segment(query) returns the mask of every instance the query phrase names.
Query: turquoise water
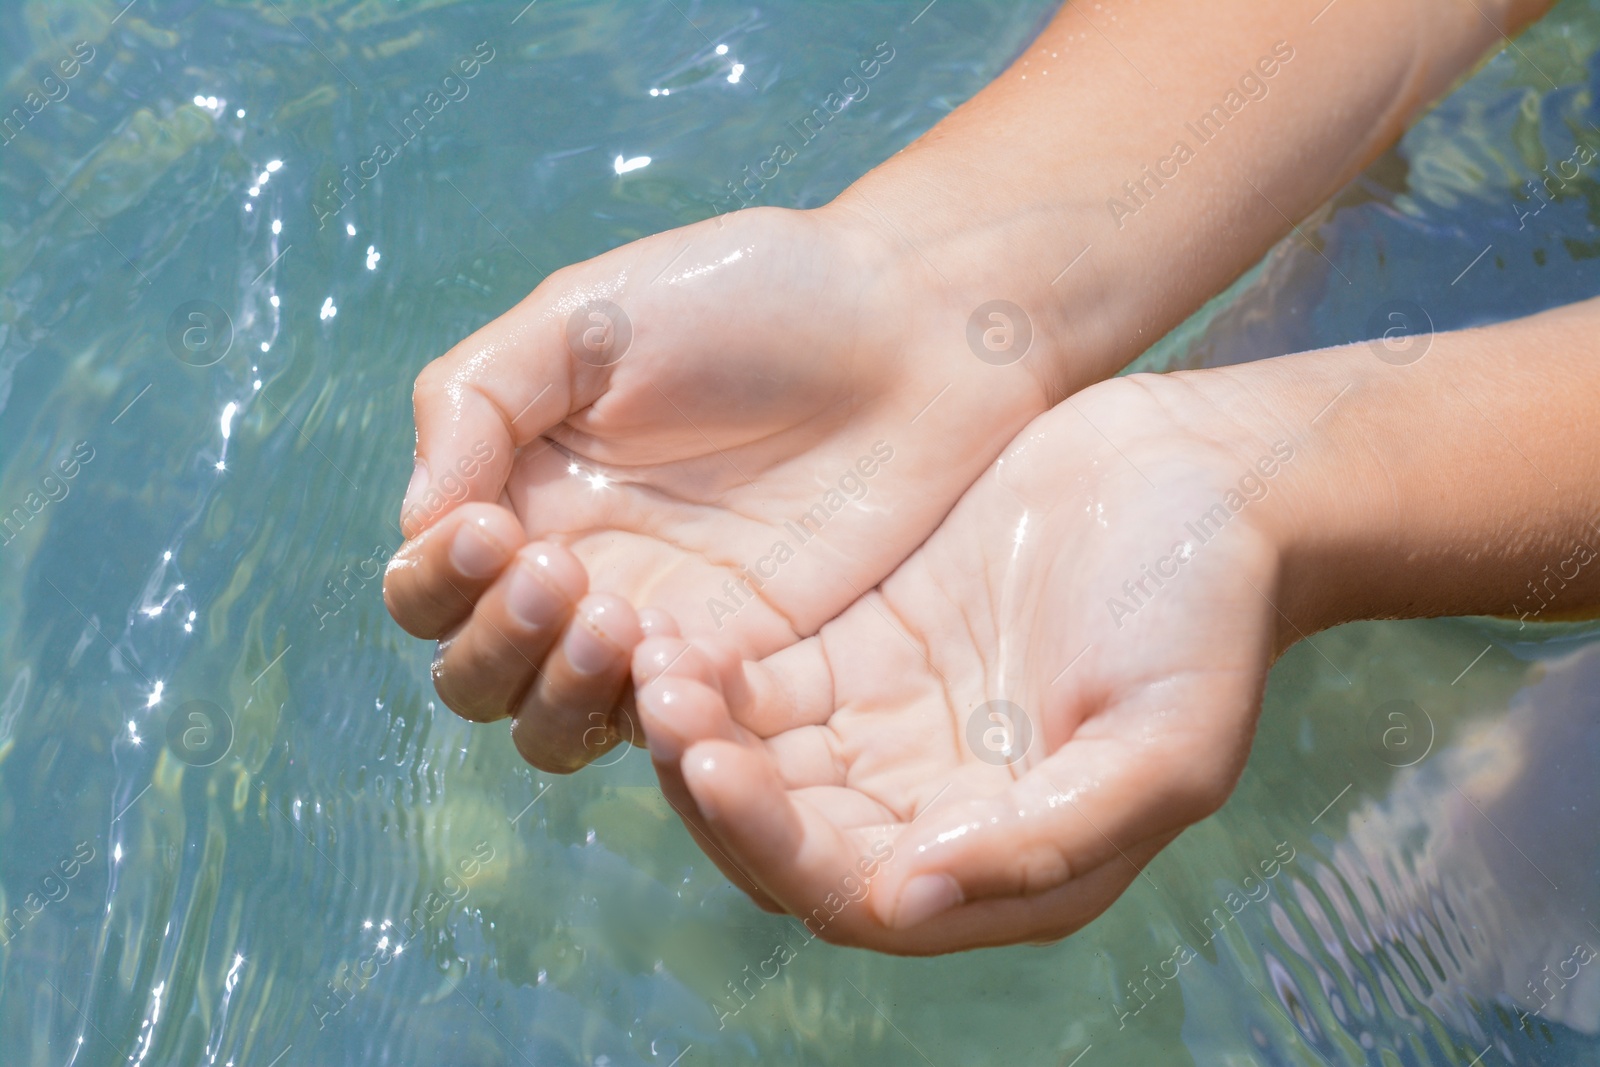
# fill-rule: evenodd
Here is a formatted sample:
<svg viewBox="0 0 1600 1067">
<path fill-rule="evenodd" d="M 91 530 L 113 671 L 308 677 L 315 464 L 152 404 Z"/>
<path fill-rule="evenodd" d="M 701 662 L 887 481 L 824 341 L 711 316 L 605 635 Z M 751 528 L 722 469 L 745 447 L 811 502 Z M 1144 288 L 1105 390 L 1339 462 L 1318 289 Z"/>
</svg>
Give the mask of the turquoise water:
<svg viewBox="0 0 1600 1067">
<path fill-rule="evenodd" d="M 1169 849 L 1106 916 L 1067 942 L 908 962 L 829 947 L 747 903 L 690 844 L 636 752 L 568 780 L 532 773 L 495 729 L 471 729 L 431 701 L 429 650 L 387 620 L 375 575 L 399 539 L 391 521 L 410 468 L 410 386 L 416 370 L 559 266 L 705 214 L 791 117 L 804 113 L 881 41 L 896 53 L 870 92 L 763 190 L 765 203 L 815 205 L 926 128 L 1005 65 L 1053 9 L 1050 3 L 845 4 L 415 2 L 0 0 L 1 105 L 25 111 L 0 148 L 0 511 L 14 517 L 0 544 L 0 1064 L 815 1064 L 1586 1064 L 1600 1062 L 1600 970 L 1576 946 L 1600 946 L 1600 634 L 1595 627 L 1468 620 L 1350 625 L 1294 649 L 1274 671 L 1257 748 L 1235 799 Z M 1600 131 L 1600 2 L 1569 2 L 1445 101 L 1304 230 L 1142 360 L 1144 366 L 1215 365 L 1358 338 L 1386 300 L 1413 300 L 1440 329 L 1502 319 L 1600 292 L 1600 181 L 1585 171 L 1547 205 L 1524 185 Z M 796 953 L 775 978 L 755 978 L 783 941 Z"/>
</svg>

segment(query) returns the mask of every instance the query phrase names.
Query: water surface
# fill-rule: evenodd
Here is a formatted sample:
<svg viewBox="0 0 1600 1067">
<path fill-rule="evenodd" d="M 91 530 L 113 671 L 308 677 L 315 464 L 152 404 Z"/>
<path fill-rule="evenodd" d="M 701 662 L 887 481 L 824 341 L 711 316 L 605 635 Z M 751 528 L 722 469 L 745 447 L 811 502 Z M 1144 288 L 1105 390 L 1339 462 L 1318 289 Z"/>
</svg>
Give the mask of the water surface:
<svg viewBox="0 0 1600 1067">
<path fill-rule="evenodd" d="M 55 94 L 0 151 L 0 504 L 29 514 L 0 550 L 0 1028 L 2 1064 L 904 1064 L 1586 1064 L 1600 1056 L 1600 965 L 1554 988 L 1541 969 L 1571 970 L 1575 941 L 1596 945 L 1600 643 L 1593 628 L 1467 620 L 1347 626 L 1294 649 L 1273 673 L 1257 749 L 1235 799 L 1172 846 L 1105 917 L 1068 942 L 909 962 L 829 947 L 747 903 L 692 846 L 636 753 L 567 780 L 522 766 L 498 729 L 472 729 L 432 702 L 426 646 L 401 634 L 383 612 L 375 572 L 399 541 L 391 519 L 410 468 L 410 384 L 418 368 L 564 264 L 709 213 L 736 177 L 882 42 L 895 54 L 871 89 L 762 191 L 764 203 L 816 205 L 925 129 L 1005 66 L 1054 9 L 1046 2 L 733 4 L 416 2 L 0 0 L 1 105 Z M 1140 362 L 1147 367 L 1215 365 L 1359 338 L 1385 300 L 1413 300 L 1440 329 L 1498 320 L 1600 292 L 1600 184 L 1586 172 L 1546 206 L 1524 184 L 1598 132 L 1600 3 L 1570 1 L 1446 100 L 1306 228 Z M 1368 723 L 1395 700 L 1416 706 L 1401 753 L 1372 741 Z M 232 331 L 191 334 L 179 360 L 167 334 L 214 304 Z M 775 980 L 747 982 L 783 941 L 796 952 Z"/>
</svg>

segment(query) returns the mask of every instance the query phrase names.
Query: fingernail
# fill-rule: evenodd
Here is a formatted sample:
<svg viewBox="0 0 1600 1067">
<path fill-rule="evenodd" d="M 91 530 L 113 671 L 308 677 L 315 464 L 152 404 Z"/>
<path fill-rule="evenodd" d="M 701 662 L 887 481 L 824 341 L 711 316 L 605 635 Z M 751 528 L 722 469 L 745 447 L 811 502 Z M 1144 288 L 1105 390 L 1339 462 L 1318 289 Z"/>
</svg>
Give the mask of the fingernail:
<svg viewBox="0 0 1600 1067">
<path fill-rule="evenodd" d="M 414 470 L 403 500 L 401 512 L 403 525 L 409 521 L 413 510 L 418 500 L 428 483 L 428 471 L 426 463 L 419 457 L 415 461 Z"/>
<path fill-rule="evenodd" d="M 523 559 L 514 569 L 507 592 L 507 607 L 512 616 L 528 628 L 541 628 L 551 624 L 569 609 L 570 602 L 552 588 L 534 569 L 535 565 Z"/>
<path fill-rule="evenodd" d="M 490 535 L 480 524 L 480 522 L 465 522 L 454 536 L 449 552 L 450 563 L 467 578 L 480 579 L 491 577 L 501 570 L 510 554 L 509 550 Z"/>
<path fill-rule="evenodd" d="M 619 651 L 596 632 L 603 626 L 605 606 L 589 607 L 569 628 L 563 642 L 563 650 L 569 662 L 576 672 L 585 675 L 595 675 L 614 665 L 619 659 Z"/>
<path fill-rule="evenodd" d="M 902 887 L 889 925 L 897 929 L 902 929 L 923 923 L 960 905 L 964 898 L 961 888 L 953 878 L 944 874 L 924 874 L 913 877 Z"/>
<path fill-rule="evenodd" d="M 638 612 L 638 619 L 641 632 L 645 637 L 657 636 L 678 637 L 678 631 L 675 621 L 670 614 L 661 609 L 647 608 Z"/>
</svg>

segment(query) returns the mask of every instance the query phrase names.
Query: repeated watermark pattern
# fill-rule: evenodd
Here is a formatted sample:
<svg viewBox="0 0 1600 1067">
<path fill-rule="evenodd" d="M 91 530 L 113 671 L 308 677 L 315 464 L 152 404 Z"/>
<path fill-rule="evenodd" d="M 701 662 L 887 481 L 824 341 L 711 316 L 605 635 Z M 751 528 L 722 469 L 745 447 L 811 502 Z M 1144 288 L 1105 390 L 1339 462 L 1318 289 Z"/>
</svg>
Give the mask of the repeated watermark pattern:
<svg viewBox="0 0 1600 1067">
<path fill-rule="evenodd" d="M 1184 523 L 1184 529 L 1193 539 L 1176 542 L 1169 553 L 1148 564 L 1141 565 L 1139 574 L 1122 583 L 1122 597 L 1107 598 L 1107 607 L 1112 619 L 1120 630 L 1126 618 L 1133 616 L 1152 602 L 1159 592 L 1180 575 L 1184 566 L 1195 558 L 1199 547 L 1209 543 L 1246 507 L 1265 498 L 1270 490 L 1270 480 L 1295 458 L 1294 446 L 1284 439 L 1273 444 L 1270 454 L 1260 457 L 1249 472 L 1241 476 L 1236 487 L 1226 491 L 1221 498 L 1194 519 Z"/>
<path fill-rule="evenodd" d="M 469 492 L 468 480 L 476 476 L 483 465 L 493 461 L 496 454 L 494 446 L 486 441 L 479 441 L 472 446 L 468 453 L 459 459 L 454 468 L 428 483 L 428 488 L 407 507 L 401 518 L 402 529 L 413 524 L 425 527 L 442 514 L 465 499 Z"/>
<path fill-rule="evenodd" d="M 1243 74 L 1218 104 L 1214 105 L 1195 120 L 1184 123 L 1184 130 L 1196 143 L 1192 147 L 1186 139 L 1177 140 L 1168 154 L 1142 169 L 1141 174 L 1123 184 L 1122 195 L 1109 197 L 1106 206 L 1118 230 L 1124 229 L 1127 220 L 1147 207 L 1167 184 L 1180 176 L 1182 168 L 1196 158 L 1198 150 L 1222 135 L 1231 120 L 1243 112 L 1249 103 L 1264 100 L 1270 93 L 1270 82 L 1295 56 L 1295 50 L 1287 41 L 1279 40 L 1272 48 L 1270 54 L 1260 57 L 1252 69 Z"/>
<path fill-rule="evenodd" d="M 319 1030 L 326 1028 L 328 1020 L 339 1015 L 355 996 L 371 984 L 382 968 L 400 956 L 408 945 L 426 929 L 427 923 L 453 905 L 460 905 L 470 895 L 470 881 L 496 858 L 495 848 L 487 841 L 479 841 L 470 855 L 458 861 L 455 866 L 461 876 L 446 875 L 441 882 L 443 893 L 432 891 L 399 923 L 385 919 L 375 926 L 369 919 L 364 928 L 376 930 L 373 948 L 353 964 L 342 965 L 334 976 L 325 983 L 325 994 L 312 998 L 311 1009 L 317 1020 Z"/>
<path fill-rule="evenodd" d="M 383 168 L 398 158 L 451 103 L 462 103 L 470 94 L 470 83 L 497 54 L 486 40 L 477 44 L 471 54 L 456 61 L 452 68 L 457 72 L 442 77 L 438 89 L 430 89 L 416 106 L 402 118 L 397 127 L 391 119 L 390 125 L 398 137 L 397 142 L 379 141 L 370 154 L 355 163 L 342 165 L 338 170 L 342 178 L 326 180 L 323 197 L 311 203 L 320 230 L 354 201 L 358 194 L 377 178 Z"/>
<path fill-rule="evenodd" d="M 20 502 L 0 514 L 0 547 L 10 544 L 49 504 L 62 502 L 70 493 L 72 481 L 78 476 L 82 467 L 95 458 L 95 451 L 87 441 L 80 441 L 75 444 L 71 453 L 56 462 L 53 471 L 40 477 L 38 487 L 27 492 Z"/>
<path fill-rule="evenodd" d="M 729 1008 L 714 1000 L 710 1003 L 717 1016 L 719 1030 L 726 1028 L 728 1020 L 750 1005 L 765 986 L 778 979 L 783 969 L 807 947 L 819 939 L 823 930 L 848 908 L 866 899 L 871 882 L 885 865 L 893 859 L 895 850 L 891 842 L 882 839 L 871 846 L 870 854 L 859 857 L 855 868 L 841 877 L 835 887 L 802 920 L 806 936 L 796 938 L 798 949 L 787 935 L 778 939 L 769 955 L 753 965 L 746 965 L 740 973 L 743 977 L 725 982 L 733 1007 Z"/>
<path fill-rule="evenodd" d="M 72 48 L 70 53 L 57 60 L 53 66 L 54 73 L 43 76 L 35 86 L 26 93 L 19 104 L 0 116 L 0 147 L 9 146 L 27 127 L 33 119 L 52 104 L 64 101 L 71 93 L 70 82 L 78 76 L 83 67 L 95 60 L 96 50 L 88 41 L 79 41 Z"/>
<path fill-rule="evenodd" d="M 390 544 L 378 543 L 370 554 L 352 563 L 346 562 L 336 574 L 324 581 L 323 586 L 327 594 L 327 599 L 315 598 L 311 601 L 311 610 L 317 619 L 319 630 L 324 629 L 328 620 L 340 614 L 346 607 L 355 602 L 357 595 L 384 575 L 387 563 L 398 548 Z"/>
<path fill-rule="evenodd" d="M 1403 298 L 1396 298 L 1385 301 L 1375 308 L 1366 324 L 1369 348 L 1380 360 L 1394 366 L 1405 366 L 1418 362 L 1431 348 L 1434 337 L 1434 323 L 1426 308 L 1416 301 Z"/>
<path fill-rule="evenodd" d="M 722 591 L 725 597 L 708 597 L 706 606 L 714 627 L 720 630 L 726 621 L 758 598 L 757 591 L 776 578 L 782 567 L 796 556 L 797 550 L 821 534 L 828 522 L 851 502 L 858 503 L 868 495 L 870 480 L 894 457 L 894 449 L 887 441 L 879 440 L 873 444 L 870 453 L 859 457 L 853 466 L 845 470 L 817 502 L 803 512 L 797 521 L 786 521 L 783 528 L 789 539 L 779 539 L 751 565 L 739 567 L 738 578 L 725 580 Z"/>
<path fill-rule="evenodd" d="M 994 699 L 979 705 L 968 715 L 965 731 L 965 738 L 968 749 L 980 761 L 998 766 L 1009 765 L 1023 758 L 1030 749 L 1033 736 L 1033 727 L 1029 716 L 1022 707 L 1007 699 Z"/>
<path fill-rule="evenodd" d="M 1370 714 L 1365 726 L 1365 736 L 1369 749 L 1389 766 L 1399 768 L 1413 766 L 1426 757 L 1431 750 L 1436 732 L 1432 718 L 1424 709 L 1411 700 L 1395 699 L 1380 705 Z"/>
<path fill-rule="evenodd" d="M 0 918 L 0 945 L 9 945 L 31 922 L 51 904 L 63 902 L 70 893 L 71 883 L 88 863 L 94 859 L 95 851 L 89 841 L 81 841 L 71 854 L 57 862 L 51 873 L 44 876 L 37 891 L 26 894 L 19 905 Z"/>
<path fill-rule="evenodd" d="M 1205 937 L 1198 943 L 1201 948 L 1209 945 L 1248 908 L 1265 900 L 1271 891 L 1270 883 L 1296 858 L 1297 852 L 1287 841 L 1277 843 L 1273 855 L 1258 862 L 1256 868 L 1261 873 L 1248 875 L 1237 889 L 1229 891 L 1200 921 Z M 1168 956 L 1142 969 L 1143 977 L 1137 980 L 1129 979 L 1126 983 L 1128 996 L 1111 1006 L 1120 1030 L 1125 1029 L 1128 1019 L 1137 1016 L 1157 998 L 1180 974 L 1181 968 L 1199 956 L 1194 946 L 1180 940 Z"/>
<path fill-rule="evenodd" d="M 1573 545 L 1569 554 L 1552 564 L 1546 564 L 1538 576 L 1526 583 L 1530 596 L 1527 600 L 1520 599 L 1512 603 L 1509 614 L 1519 619 L 1519 630 L 1525 628 L 1529 618 L 1538 619 L 1548 609 L 1554 606 L 1569 583 L 1576 580 L 1584 568 L 1588 567 L 1600 554 L 1588 540 L 1579 539 Z M 1591 529 L 1600 534 L 1600 518 L 1590 522 Z"/>
<path fill-rule="evenodd" d="M 633 334 L 631 321 L 624 310 L 612 301 L 604 299 L 591 299 L 573 311 L 566 323 L 565 334 L 569 350 L 573 356 L 582 362 L 597 368 L 611 366 L 623 358 L 631 345 Z"/>
<path fill-rule="evenodd" d="M 969 348 L 979 360 L 995 366 L 1005 366 L 1016 363 L 1026 356 L 1032 345 L 1033 331 L 1031 319 L 1020 306 L 1011 301 L 996 299 L 987 302 L 974 309 L 967 322 L 966 337 Z"/>
<path fill-rule="evenodd" d="M 1554 973 L 1547 963 L 1536 976 L 1526 982 L 1529 997 L 1539 1003 L 1532 1012 L 1522 1011 L 1518 1012 L 1518 1022 L 1526 1028 L 1529 1017 L 1540 1017 L 1555 1001 L 1563 990 L 1578 977 L 1581 970 L 1596 959 L 1597 951 L 1588 942 L 1578 942 L 1568 956 L 1557 964 Z"/>
<path fill-rule="evenodd" d="M 752 167 L 748 164 L 742 168 L 742 178 L 726 182 L 727 194 L 712 205 L 717 215 L 752 205 L 769 183 L 779 176 L 783 167 L 793 162 L 801 151 L 825 131 L 833 119 L 852 105 L 868 97 L 871 83 L 895 57 L 895 50 L 885 41 L 877 44 L 871 55 L 858 61 L 852 73 L 843 77 L 837 87 L 825 95 L 820 103 L 798 119 L 787 122 L 783 139 L 776 141 L 770 154 Z"/>
<path fill-rule="evenodd" d="M 177 759 L 193 767 L 208 767 L 220 762 L 231 748 L 234 735 L 234 727 L 230 716 L 217 704 L 203 700 L 190 700 L 175 707 L 168 717 L 166 724 L 166 736 L 168 748 Z"/>
<path fill-rule="evenodd" d="M 234 328 L 231 316 L 221 306 L 209 300 L 197 299 L 180 304 L 172 311 L 166 323 L 165 336 L 169 350 L 182 362 L 193 367 L 202 368 L 214 365 L 226 356 L 230 350 L 234 339 Z"/>
<path fill-rule="evenodd" d="M 1529 219 L 1538 215 L 1558 197 L 1568 192 L 1570 184 L 1581 176 L 1583 168 L 1595 162 L 1600 154 L 1587 140 L 1578 139 L 1572 152 L 1567 158 L 1554 163 L 1556 174 L 1551 175 L 1549 163 L 1541 169 L 1542 178 L 1538 181 L 1528 180 L 1523 188 L 1530 194 L 1529 199 L 1538 203 L 1538 207 L 1526 211 L 1517 203 L 1512 204 L 1518 223 L 1518 230 L 1525 230 Z M 1571 173 L 1566 172 L 1570 165 Z"/>
</svg>

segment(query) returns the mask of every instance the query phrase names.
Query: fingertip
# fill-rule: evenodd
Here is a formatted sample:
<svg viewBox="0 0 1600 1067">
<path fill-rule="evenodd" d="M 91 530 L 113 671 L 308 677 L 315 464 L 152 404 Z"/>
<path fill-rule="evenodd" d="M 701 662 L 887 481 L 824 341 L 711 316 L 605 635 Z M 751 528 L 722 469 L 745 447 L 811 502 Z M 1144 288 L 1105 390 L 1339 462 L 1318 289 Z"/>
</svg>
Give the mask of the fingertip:
<svg viewBox="0 0 1600 1067">
<path fill-rule="evenodd" d="M 505 486 L 518 441 L 504 408 L 520 395 L 507 395 L 505 376 L 487 370 L 495 361 L 479 358 L 486 354 L 477 334 L 423 368 L 416 380 L 412 395 L 416 436 L 415 463 L 402 512 L 401 529 L 408 536 L 413 536 L 464 502 L 496 500 Z"/>
<path fill-rule="evenodd" d="M 745 754 L 736 744 L 718 739 L 710 739 L 693 743 L 683 754 L 680 763 L 682 776 L 696 803 L 709 822 L 719 825 L 725 824 L 723 794 L 728 787 L 737 783 L 732 779 L 744 777 L 740 765 Z"/>
<path fill-rule="evenodd" d="M 665 676 L 695 679 L 707 685 L 714 686 L 718 680 L 701 648 L 692 643 L 677 637 L 648 637 L 638 646 L 633 663 L 635 688 L 642 688 Z"/>
<path fill-rule="evenodd" d="M 713 638 L 697 642 L 697 647 L 706 660 L 719 688 L 724 695 L 730 710 L 743 708 L 747 702 L 749 690 L 745 674 L 746 663 L 739 651 L 731 645 Z"/>
<path fill-rule="evenodd" d="M 675 620 L 668 612 L 657 608 L 646 608 L 637 613 L 642 633 L 647 637 L 679 637 L 680 632 Z"/>
<path fill-rule="evenodd" d="M 642 636 L 632 607 L 620 597 L 610 594 L 591 594 L 579 601 L 560 645 L 561 654 L 574 673 L 581 678 L 616 677 L 616 683 L 620 684 L 632 653 Z"/>
<path fill-rule="evenodd" d="M 461 577 L 481 581 L 498 575 L 510 559 L 521 540 L 519 528 L 508 538 L 506 524 L 493 514 L 466 514 L 451 535 L 447 556 L 450 565 Z"/>
<path fill-rule="evenodd" d="M 383 578 L 383 595 L 386 607 L 403 629 L 415 636 L 432 640 L 461 623 L 481 596 L 502 573 L 525 538 L 521 524 L 510 510 L 497 504 L 470 502 L 402 545 L 386 563 Z"/>
<path fill-rule="evenodd" d="M 635 704 L 653 760 L 671 764 L 680 761 L 691 746 L 704 739 L 725 736 L 727 732 L 727 713 L 719 695 L 696 680 L 667 676 L 638 690 Z"/>
<path fill-rule="evenodd" d="M 583 760 L 563 758 L 551 749 L 534 727 L 533 716 L 518 715 L 511 719 L 510 731 L 514 746 L 522 758 L 530 765 L 542 772 L 565 775 L 572 774 L 587 764 Z"/>
<path fill-rule="evenodd" d="M 574 604 L 588 592 L 588 571 L 570 549 L 555 542 L 542 540 L 526 544 L 518 554 L 523 560 L 546 576 L 553 586 L 561 592 Z"/>
<path fill-rule="evenodd" d="M 418 504 L 429 483 L 428 465 L 421 455 L 414 457 L 413 472 L 402 500 L 399 518 L 402 535 L 408 539 L 415 536 L 419 531 L 416 527 L 420 524 L 420 516 L 417 511 Z"/>
<path fill-rule="evenodd" d="M 733 854 L 755 870 L 766 870 L 786 881 L 799 859 L 805 836 L 800 814 L 770 761 L 762 751 L 725 738 L 712 737 L 690 744 L 680 762 L 680 775 L 707 823 Z"/>
<path fill-rule="evenodd" d="M 631 664 L 633 681 L 636 691 L 640 692 L 665 673 L 666 669 L 684 649 L 687 643 L 676 637 L 647 635 L 635 649 Z"/>
<path fill-rule="evenodd" d="M 966 899 L 960 883 L 949 874 L 938 872 L 914 874 L 900 886 L 898 892 L 891 898 L 886 894 L 876 895 L 871 905 L 880 922 L 892 929 L 905 929 L 926 923 L 960 906 Z"/>
<path fill-rule="evenodd" d="M 521 624 L 532 629 L 545 629 L 565 620 L 587 591 L 587 572 L 569 550 L 549 542 L 537 542 L 521 547 L 509 572 L 505 594 L 506 610 Z"/>
</svg>

